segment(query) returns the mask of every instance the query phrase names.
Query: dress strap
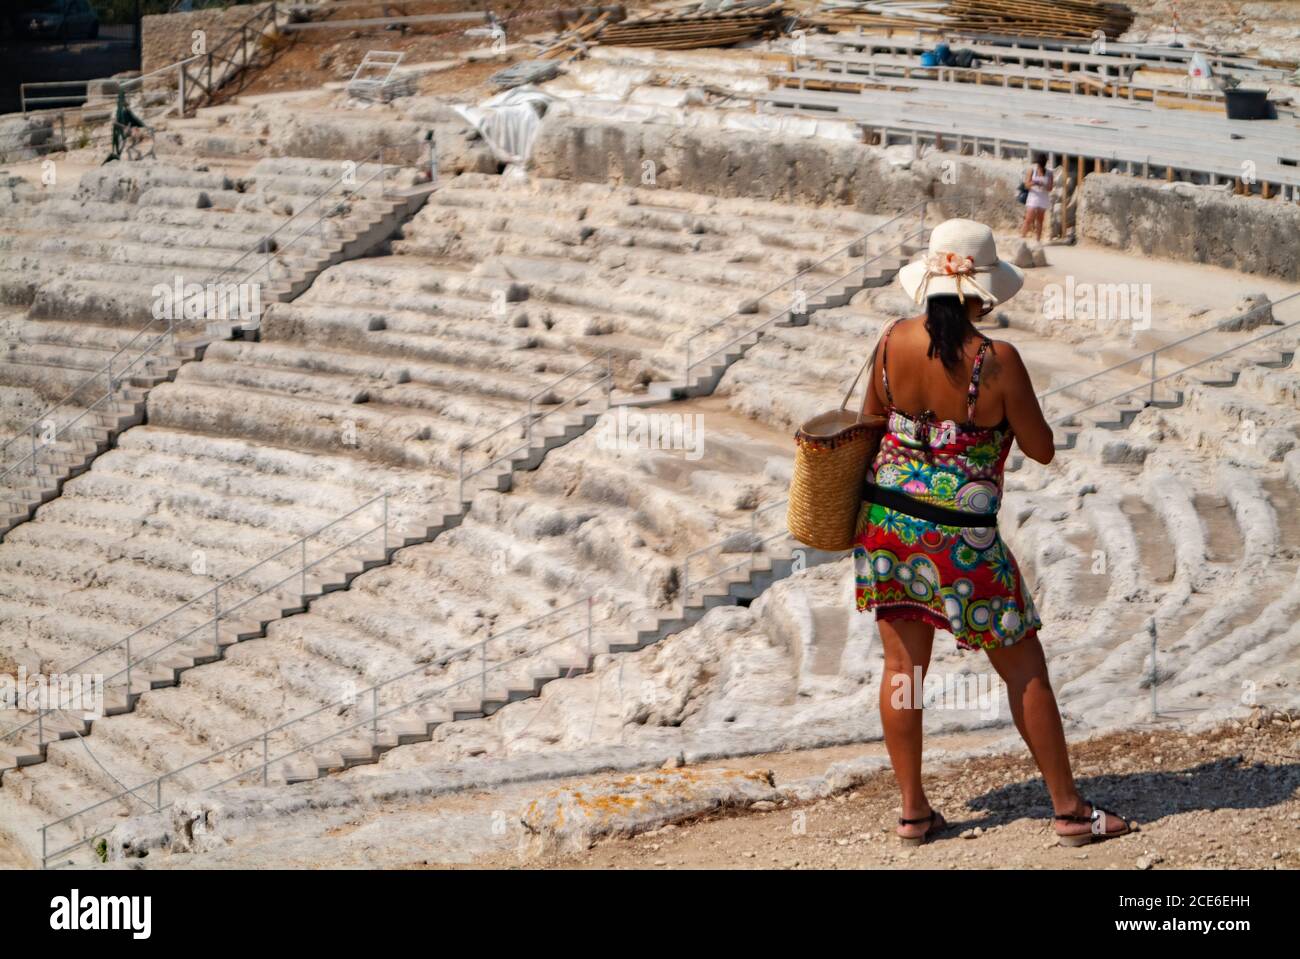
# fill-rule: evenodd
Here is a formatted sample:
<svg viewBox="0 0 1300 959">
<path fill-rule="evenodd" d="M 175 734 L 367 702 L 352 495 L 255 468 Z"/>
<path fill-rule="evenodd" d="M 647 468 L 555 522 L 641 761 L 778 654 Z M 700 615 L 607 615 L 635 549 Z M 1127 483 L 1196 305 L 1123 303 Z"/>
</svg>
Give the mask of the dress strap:
<svg viewBox="0 0 1300 959">
<path fill-rule="evenodd" d="M 977 356 L 972 367 L 971 381 L 968 390 L 968 400 L 967 423 L 974 424 L 975 407 L 977 403 L 982 366 L 987 350 L 993 341 L 987 337 L 983 337 Z"/>
</svg>

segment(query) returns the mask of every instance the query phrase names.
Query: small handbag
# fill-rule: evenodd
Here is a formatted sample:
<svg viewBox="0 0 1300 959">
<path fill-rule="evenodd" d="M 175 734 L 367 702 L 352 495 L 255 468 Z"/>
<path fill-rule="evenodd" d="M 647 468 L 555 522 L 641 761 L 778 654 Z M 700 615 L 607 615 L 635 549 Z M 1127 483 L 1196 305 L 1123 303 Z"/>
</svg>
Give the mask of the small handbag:
<svg viewBox="0 0 1300 959">
<path fill-rule="evenodd" d="M 833 552 L 848 550 L 854 545 L 858 515 L 862 501 L 867 468 L 874 459 L 887 424 L 887 417 L 848 409 L 848 404 L 859 381 L 875 356 L 875 348 L 859 371 L 839 408 L 821 414 L 805 422 L 795 434 L 796 453 L 787 511 L 787 527 L 797 541 L 812 548 Z"/>
<path fill-rule="evenodd" d="M 1022 181 L 1018 188 L 1017 195 L 1017 203 L 1022 205 L 1026 204 L 1029 192 L 1029 191 Z"/>
</svg>

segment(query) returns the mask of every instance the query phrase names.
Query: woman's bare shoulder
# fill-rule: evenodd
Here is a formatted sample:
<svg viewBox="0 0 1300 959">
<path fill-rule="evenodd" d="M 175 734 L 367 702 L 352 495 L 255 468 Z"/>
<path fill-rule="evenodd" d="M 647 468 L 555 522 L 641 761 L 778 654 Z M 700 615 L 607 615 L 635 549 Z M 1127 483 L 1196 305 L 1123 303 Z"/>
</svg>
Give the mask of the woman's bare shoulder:
<svg viewBox="0 0 1300 959">
<path fill-rule="evenodd" d="M 1018 351 L 1014 345 L 1006 341 L 990 339 L 990 344 L 986 354 L 981 376 L 990 380 L 995 379 L 1001 374 L 1014 373 L 1025 369 L 1023 361 Z"/>
</svg>

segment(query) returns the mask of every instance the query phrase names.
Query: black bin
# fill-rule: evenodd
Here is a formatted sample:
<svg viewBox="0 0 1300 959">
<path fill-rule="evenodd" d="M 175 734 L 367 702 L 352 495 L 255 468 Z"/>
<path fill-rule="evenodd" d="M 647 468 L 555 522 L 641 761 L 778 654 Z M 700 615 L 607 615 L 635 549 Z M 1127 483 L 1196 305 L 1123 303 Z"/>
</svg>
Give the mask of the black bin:
<svg viewBox="0 0 1300 959">
<path fill-rule="evenodd" d="M 1228 119 L 1249 120 L 1269 119 L 1270 109 L 1267 90 L 1233 88 L 1224 91 L 1226 111 Z"/>
</svg>

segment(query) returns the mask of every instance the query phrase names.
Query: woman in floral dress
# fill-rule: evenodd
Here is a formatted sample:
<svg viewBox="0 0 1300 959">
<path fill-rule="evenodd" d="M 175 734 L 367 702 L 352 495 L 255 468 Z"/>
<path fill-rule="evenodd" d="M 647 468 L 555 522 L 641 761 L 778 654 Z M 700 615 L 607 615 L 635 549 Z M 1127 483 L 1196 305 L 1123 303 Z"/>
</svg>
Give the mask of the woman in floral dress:
<svg viewBox="0 0 1300 959">
<path fill-rule="evenodd" d="M 947 825 L 927 801 L 921 781 L 921 690 L 910 687 L 928 667 L 935 629 L 949 631 L 962 649 L 984 650 L 1007 687 L 1013 719 L 1040 766 L 1055 809 L 1055 828 L 1063 844 L 1075 845 L 1128 832 L 1125 821 L 1080 797 L 1071 772 L 1061 721 L 1037 635 L 1041 622 L 1016 561 L 996 529 L 1004 465 L 1014 441 L 1028 457 L 1047 464 L 1054 456 L 1054 443 L 1025 367 L 1013 345 L 988 339 L 976 330 L 972 322 L 1016 293 L 1024 281 L 1020 270 L 998 258 L 990 228 L 968 220 L 950 220 L 933 230 L 928 257 L 901 270 L 899 283 L 926 313 L 890 325 L 877 344 L 864 412 L 888 416 L 888 426 L 870 470 L 855 546 L 857 609 L 875 610 L 885 658 L 879 702 L 886 742 L 903 798 L 898 834 L 905 843 L 925 842 Z M 913 693 L 900 703 L 899 689 Z"/>
</svg>

